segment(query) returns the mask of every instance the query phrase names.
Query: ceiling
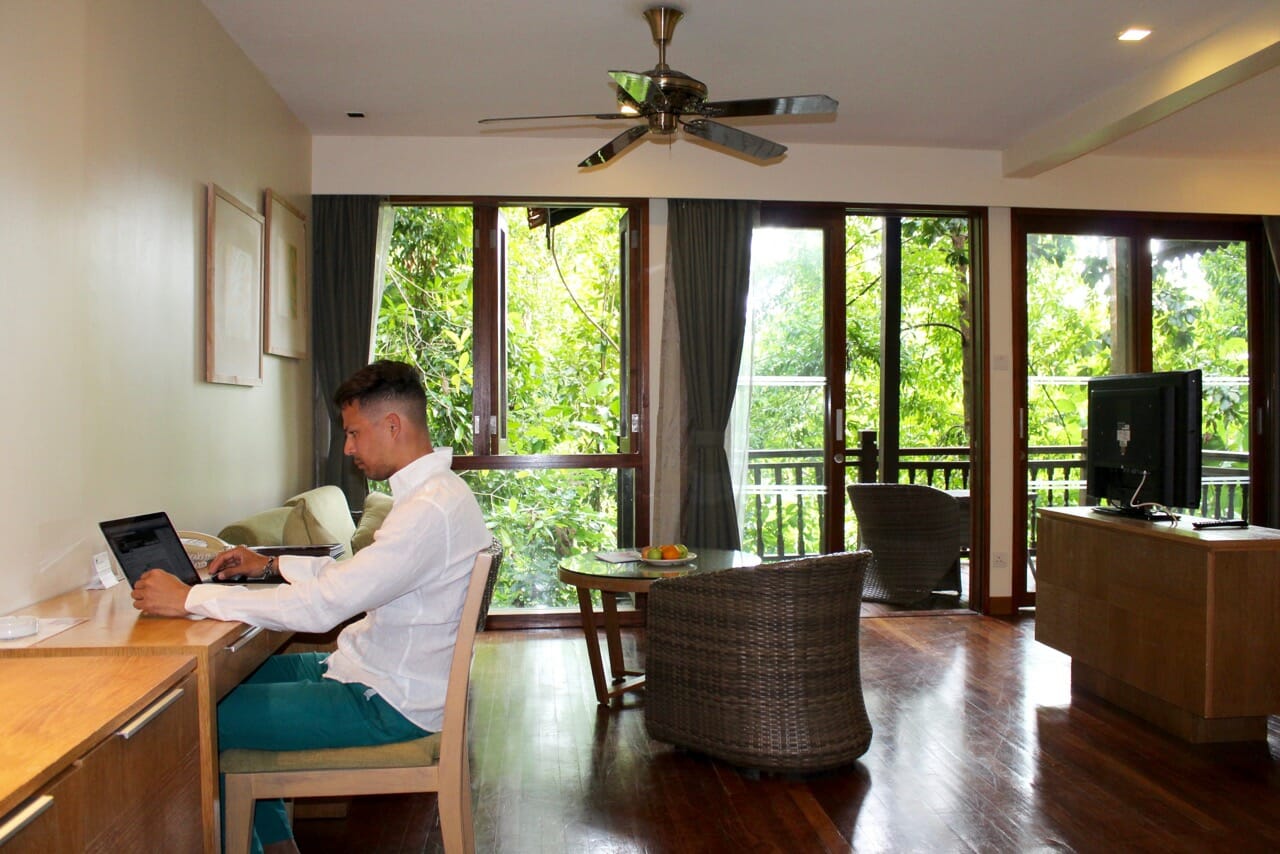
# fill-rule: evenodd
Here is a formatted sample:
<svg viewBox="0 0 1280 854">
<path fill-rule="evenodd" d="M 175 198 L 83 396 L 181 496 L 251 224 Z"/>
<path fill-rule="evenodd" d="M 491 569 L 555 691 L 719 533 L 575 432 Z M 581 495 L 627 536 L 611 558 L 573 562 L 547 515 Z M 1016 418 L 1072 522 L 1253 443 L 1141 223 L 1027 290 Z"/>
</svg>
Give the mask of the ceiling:
<svg viewBox="0 0 1280 854">
<path fill-rule="evenodd" d="M 668 64 L 707 83 L 711 100 L 823 93 L 840 101 L 836 119 L 763 118 L 731 121 L 737 126 L 782 143 L 927 147 L 1002 151 L 1009 175 L 1035 175 L 1089 151 L 1141 156 L 1231 158 L 1280 162 L 1280 3 L 1275 0 L 861 0 L 839 4 L 826 0 L 682 0 L 670 4 L 685 11 L 667 51 Z M 485 137 L 561 137 L 605 142 L 621 129 L 617 122 L 577 119 L 479 125 L 476 120 L 495 116 L 614 112 L 617 103 L 607 70 L 647 71 L 657 63 L 657 51 L 641 12 L 654 3 L 643 0 L 452 0 L 203 0 L 219 21 L 314 135 Z M 1142 43 L 1120 43 L 1115 35 L 1132 24 L 1150 27 L 1154 33 Z"/>
</svg>

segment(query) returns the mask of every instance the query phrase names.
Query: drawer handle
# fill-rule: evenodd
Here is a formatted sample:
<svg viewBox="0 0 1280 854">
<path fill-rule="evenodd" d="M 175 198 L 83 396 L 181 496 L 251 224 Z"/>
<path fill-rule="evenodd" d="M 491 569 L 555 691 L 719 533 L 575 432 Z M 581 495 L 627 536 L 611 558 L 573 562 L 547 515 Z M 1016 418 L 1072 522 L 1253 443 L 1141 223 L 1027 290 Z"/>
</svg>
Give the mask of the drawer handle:
<svg viewBox="0 0 1280 854">
<path fill-rule="evenodd" d="M 37 797 L 0 826 L 0 846 L 7 844 L 13 837 L 32 821 L 53 805 L 54 797 L 48 794 Z"/>
<path fill-rule="evenodd" d="M 127 740 L 133 737 L 176 701 L 184 694 L 184 688 L 175 688 L 155 702 L 115 734 Z"/>
<path fill-rule="evenodd" d="M 263 626 L 255 626 L 250 628 L 237 638 L 236 641 L 227 647 L 229 653 L 236 653 L 246 645 L 263 630 Z"/>
</svg>

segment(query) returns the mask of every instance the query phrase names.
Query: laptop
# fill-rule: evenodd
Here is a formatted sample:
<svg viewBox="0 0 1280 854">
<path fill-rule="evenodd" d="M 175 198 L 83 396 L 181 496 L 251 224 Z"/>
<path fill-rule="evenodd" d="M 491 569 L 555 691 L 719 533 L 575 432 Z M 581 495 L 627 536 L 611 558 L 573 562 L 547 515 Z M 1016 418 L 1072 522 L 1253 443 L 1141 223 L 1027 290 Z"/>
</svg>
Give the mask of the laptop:
<svg viewBox="0 0 1280 854">
<path fill-rule="evenodd" d="M 256 578 L 239 577 L 222 580 L 200 577 L 166 512 L 157 512 L 98 523 L 110 548 L 131 586 L 149 569 L 158 568 L 167 571 L 189 585 L 204 583 L 254 583 L 279 584 L 282 580 L 277 576 L 267 580 Z"/>
</svg>

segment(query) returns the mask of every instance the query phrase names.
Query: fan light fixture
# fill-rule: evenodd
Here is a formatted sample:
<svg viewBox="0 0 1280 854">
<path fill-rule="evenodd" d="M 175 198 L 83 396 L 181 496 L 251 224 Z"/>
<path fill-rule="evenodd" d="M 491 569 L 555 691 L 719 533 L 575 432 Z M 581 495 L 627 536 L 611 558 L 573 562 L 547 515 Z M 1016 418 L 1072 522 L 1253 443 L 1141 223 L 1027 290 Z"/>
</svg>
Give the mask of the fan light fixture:
<svg viewBox="0 0 1280 854">
<path fill-rule="evenodd" d="M 606 164 L 649 134 L 668 136 L 681 129 L 685 134 L 725 148 L 758 162 L 774 161 L 786 152 L 785 146 L 735 128 L 716 120 L 758 116 L 797 116 L 835 114 L 838 102 L 827 95 L 805 95 L 709 102 L 707 85 L 689 75 L 671 68 L 666 61 L 666 49 L 683 14 L 679 9 L 655 6 L 643 12 L 658 50 L 658 65 L 646 72 L 610 71 L 617 95 L 618 112 L 493 118 L 480 119 L 481 123 L 522 120 L 591 118 L 605 120 L 643 118 L 645 123 L 630 127 L 578 164 L 580 169 Z"/>
</svg>

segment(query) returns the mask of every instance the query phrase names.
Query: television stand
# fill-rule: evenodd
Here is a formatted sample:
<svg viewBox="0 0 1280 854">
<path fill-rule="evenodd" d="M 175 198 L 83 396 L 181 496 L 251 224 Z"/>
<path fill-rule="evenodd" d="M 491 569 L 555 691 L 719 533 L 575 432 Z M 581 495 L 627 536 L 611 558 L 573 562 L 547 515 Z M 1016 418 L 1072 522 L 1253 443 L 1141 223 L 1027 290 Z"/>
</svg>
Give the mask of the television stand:
<svg viewBox="0 0 1280 854">
<path fill-rule="evenodd" d="M 1280 714 L 1280 592 L 1280 531 L 1263 527 L 1195 530 L 1188 526 L 1147 525 L 1123 517 L 1094 513 L 1087 507 L 1039 508 L 1035 639 L 1072 657 L 1072 688 L 1103 698 L 1186 740 L 1196 742 L 1268 740 L 1268 716 Z"/>
<path fill-rule="evenodd" d="M 1168 522 L 1175 521 L 1176 517 L 1166 511 L 1152 510 L 1145 508 L 1132 508 L 1116 506 L 1100 505 L 1091 508 L 1092 512 L 1107 515 L 1153 522 Z"/>
</svg>

